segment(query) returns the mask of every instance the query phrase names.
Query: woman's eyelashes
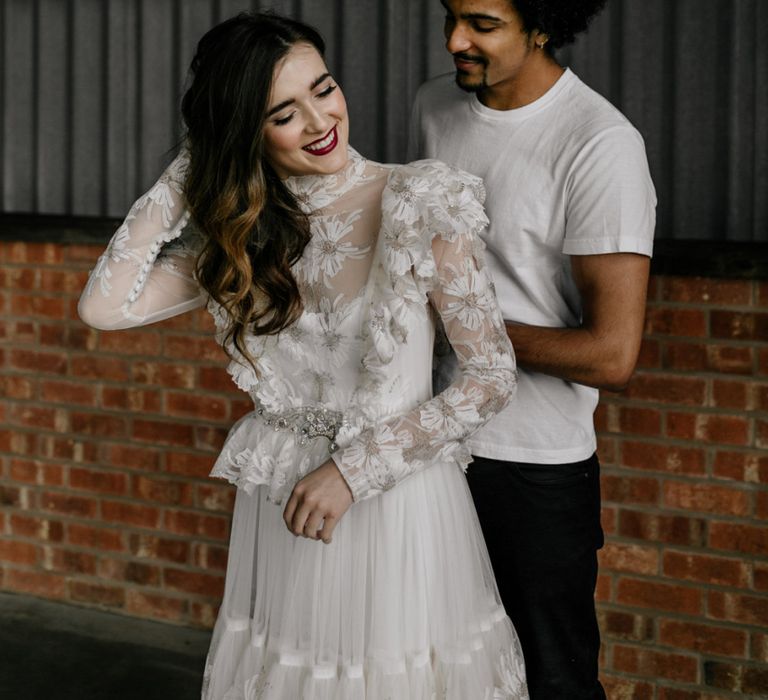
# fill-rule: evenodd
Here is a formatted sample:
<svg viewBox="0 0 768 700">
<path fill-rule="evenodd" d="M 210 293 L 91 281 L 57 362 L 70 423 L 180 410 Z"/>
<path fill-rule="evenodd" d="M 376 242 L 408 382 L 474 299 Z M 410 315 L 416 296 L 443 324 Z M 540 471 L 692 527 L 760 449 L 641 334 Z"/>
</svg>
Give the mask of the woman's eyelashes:
<svg viewBox="0 0 768 700">
<path fill-rule="evenodd" d="M 332 83 L 316 94 L 316 97 L 320 99 L 327 97 L 333 93 L 337 89 L 338 85 Z M 273 119 L 273 124 L 280 126 L 287 124 L 293 119 L 295 112 L 293 112 L 283 117 Z"/>
</svg>

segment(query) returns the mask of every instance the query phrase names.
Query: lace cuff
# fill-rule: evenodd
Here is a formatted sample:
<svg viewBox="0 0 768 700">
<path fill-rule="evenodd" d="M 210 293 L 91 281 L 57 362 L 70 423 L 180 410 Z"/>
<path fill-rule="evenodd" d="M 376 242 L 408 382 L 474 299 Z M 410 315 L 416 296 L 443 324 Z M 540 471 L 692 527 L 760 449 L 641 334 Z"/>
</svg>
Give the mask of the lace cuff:
<svg viewBox="0 0 768 700">
<path fill-rule="evenodd" d="M 374 488 L 364 470 L 351 465 L 342 460 L 340 455 L 335 453 L 330 456 L 336 465 L 351 491 L 354 501 L 356 502 L 381 493 L 382 489 Z"/>
</svg>

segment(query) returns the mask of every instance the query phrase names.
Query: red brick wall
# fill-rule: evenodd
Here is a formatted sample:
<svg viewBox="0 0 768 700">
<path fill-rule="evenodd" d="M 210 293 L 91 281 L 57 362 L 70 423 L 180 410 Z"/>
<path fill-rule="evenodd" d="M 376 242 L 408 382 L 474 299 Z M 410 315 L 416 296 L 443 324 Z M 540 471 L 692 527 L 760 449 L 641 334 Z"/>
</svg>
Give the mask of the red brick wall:
<svg viewBox="0 0 768 700">
<path fill-rule="evenodd" d="M 211 626 L 222 590 L 233 491 L 227 484 L 206 477 L 229 425 L 250 408 L 247 397 L 236 390 L 226 374 L 222 352 L 211 339 L 211 323 L 203 311 L 137 330 L 101 333 L 82 324 L 76 314 L 76 301 L 101 247 L 72 245 L 8 243 L 0 245 L 2 303 L 0 381 L 5 398 L 0 415 L 0 455 L 3 479 L 0 488 L 0 588 L 107 608 L 133 615 Z"/>
<path fill-rule="evenodd" d="M 224 356 L 210 338 L 211 325 L 204 311 L 136 331 L 97 332 L 77 321 L 75 303 L 100 247 L 71 245 L 0 243 L 0 338 L 0 384 L 5 398 L 0 409 L 0 588 L 184 624 L 211 626 L 222 588 L 232 490 L 205 477 L 230 423 L 250 408 L 247 399 L 235 390 L 224 371 Z M 611 699 L 708 700 L 768 694 L 768 387 L 768 283 L 656 276 L 650 291 L 647 331 L 638 373 L 626 393 L 605 395 L 596 417 L 600 435 L 606 541 L 597 592 L 603 633 L 605 681 Z"/>
<path fill-rule="evenodd" d="M 768 282 L 655 276 L 651 284 L 644 342 L 638 369 L 628 389 L 620 394 L 604 394 L 596 416 L 603 469 L 604 528 L 607 534 L 598 586 L 606 681 L 611 700 L 628 698 L 668 700 L 710 700 L 734 697 L 768 697 L 768 443 Z"/>
</svg>

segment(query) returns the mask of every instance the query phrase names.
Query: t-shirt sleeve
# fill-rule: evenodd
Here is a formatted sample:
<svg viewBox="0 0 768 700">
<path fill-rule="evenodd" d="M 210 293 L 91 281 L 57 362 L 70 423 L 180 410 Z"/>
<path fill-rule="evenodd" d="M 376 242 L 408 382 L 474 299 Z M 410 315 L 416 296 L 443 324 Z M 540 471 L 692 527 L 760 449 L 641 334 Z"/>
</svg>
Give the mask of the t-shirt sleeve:
<svg viewBox="0 0 768 700">
<path fill-rule="evenodd" d="M 586 141 L 571 167 L 566 185 L 565 201 L 566 229 L 562 252 L 568 255 L 586 255 L 628 252 L 651 256 L 655 223 L 656 195 L 650 175 L 643 139 L 633 127 L 627 124 L 614 126 L 604 130 Z"/>
</svg>

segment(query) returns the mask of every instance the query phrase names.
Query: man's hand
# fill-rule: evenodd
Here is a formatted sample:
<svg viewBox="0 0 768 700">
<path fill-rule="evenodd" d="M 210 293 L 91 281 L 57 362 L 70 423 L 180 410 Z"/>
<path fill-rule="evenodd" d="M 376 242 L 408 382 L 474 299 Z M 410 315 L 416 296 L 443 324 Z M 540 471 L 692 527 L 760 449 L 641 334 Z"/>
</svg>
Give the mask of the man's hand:
<svg viewBox="0 0 768 700">
<path fill-rule="evenodd" d="M 331 542 L 333 529 L 353 502 L 352 493 L 334 461 L 330 459 L 299 481 L 294 488 L 284 510 L 283 517 L 288 528 L 294 535 L 306 537 L 315 540 L 322 539 L 327 545 Z"/>
</svg>

